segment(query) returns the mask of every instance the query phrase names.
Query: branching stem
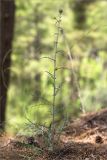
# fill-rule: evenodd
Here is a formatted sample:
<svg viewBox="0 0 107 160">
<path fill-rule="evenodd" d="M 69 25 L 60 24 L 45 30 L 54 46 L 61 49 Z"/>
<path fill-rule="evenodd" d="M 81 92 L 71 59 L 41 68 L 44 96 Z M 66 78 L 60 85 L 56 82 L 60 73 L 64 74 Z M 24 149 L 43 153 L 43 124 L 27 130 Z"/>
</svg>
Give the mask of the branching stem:
<svg viewBox="0 0 107 160">
<path fill-rule="evenodd" d="M 57 30 L 55 34 L 54 50 L 54 55 L 53 70 L 53 96 L 52 111 L 52 129 L 51 127 L 52 133 L 52 148 L 54 151 L 54 147 L 55 133 L 55 113 L 56 99 L 56 63 L 57 59 L 58 47 L 59 38 L 60 32 L 61 16 L 61 14 L 59 11 L 59 16 L 57 20 L 56 18 L 56 23 L 55 27 L 56 25 L 56 30 Z"/>
</svg>

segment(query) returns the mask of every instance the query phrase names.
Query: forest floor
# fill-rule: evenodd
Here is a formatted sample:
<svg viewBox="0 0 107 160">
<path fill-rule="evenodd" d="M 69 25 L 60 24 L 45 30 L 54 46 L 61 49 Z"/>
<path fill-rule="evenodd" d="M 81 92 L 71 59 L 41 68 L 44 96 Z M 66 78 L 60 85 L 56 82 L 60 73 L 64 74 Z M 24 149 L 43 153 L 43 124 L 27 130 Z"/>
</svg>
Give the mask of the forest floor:
<svg viewBox="0 0 107 160">
<path fill-rule="evenodd" d="M 6 136 L 1 136 L 0 139 L 0 160 L 107 160 L 107 109 L 104 109 L 100 111 L 95 113 L 89 113 L 74 121 L 71 121 L 65 128 L 60 138 L 61 140 L 61 145 L 53 152 L 49 152 L 44 149 L 41 153 L 39 149 L 37 152 L 37 147 L 29 147 L 26 145 L 21 145 L 24 143 L 21 143 L 21 139 L 17 140 L 13 138 L 15 140 L 10 140 L 10 138 Z"/>
</svg>

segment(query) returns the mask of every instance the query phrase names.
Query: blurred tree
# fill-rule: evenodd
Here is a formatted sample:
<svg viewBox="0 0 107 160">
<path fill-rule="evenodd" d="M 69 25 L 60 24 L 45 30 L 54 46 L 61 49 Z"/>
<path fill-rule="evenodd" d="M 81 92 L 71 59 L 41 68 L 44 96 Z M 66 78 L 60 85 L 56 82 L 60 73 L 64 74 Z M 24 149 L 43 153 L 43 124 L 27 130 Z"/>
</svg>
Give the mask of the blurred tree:
<svg viewBox="0 0 107 160">
<path fill-rule="evenodd" d="M 87 17 L 86 13 L 88 5 L 96 1 L 97 0 L 74 0 L 73 5 L 71 5 L 74 12 L 74 19 L 75 27 L 78 29 L 84 29 L 86 26 L 86 21 Z"/>
<path fill-rule="evenodd" d="M 13 34 L 14 22 L 14 15 L 15 9 L 14 0 L 0 0 L 0 129 L 3 130 L 4 130 L 5 116 L 6 107 L 7 93 L 9 84 L 10 72 L 11 59 L 12 45 Z"/>
<path fill-rule="evenodd" d="M 39 11 L 41 6 L 39 2 L 35 7 L 34 12 L 36 13 L 34 13 L 35 15 L 34 20 L 36 28 L 35 27 L 36 31 L 36 36 L 34 36 L 33 45 L 34 47 L 35 59 L 39 61 L 41 52 L 43 45 L 41 41 L 43 32 L 43 31 L 39 26 L 41 22 L 42 24 L 42 22 L 44 18 L 44 14 Z M 35 78 L 35 91 L 34 100 L 37 101 L 40 99 L 41 93 L 41 73 L 36 73 Z"/>
</svg>

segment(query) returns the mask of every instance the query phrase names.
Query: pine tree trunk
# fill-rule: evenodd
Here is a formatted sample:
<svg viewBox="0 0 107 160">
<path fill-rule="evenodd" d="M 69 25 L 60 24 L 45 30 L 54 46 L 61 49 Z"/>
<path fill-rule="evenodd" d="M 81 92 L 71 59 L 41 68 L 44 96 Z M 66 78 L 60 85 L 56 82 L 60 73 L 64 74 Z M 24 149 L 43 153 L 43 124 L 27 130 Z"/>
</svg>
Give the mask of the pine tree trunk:
<svg viewBox="0 0 107 160">
<path fill-rule="evenodd" d="M 6 103 L 7 99 L 7 93 L 9 85 L 10 73 L 11 58 L 12 46 L 13 35 L 14 25 L 14 17 L 15 9 L 14 0 L 0 0 L 0 130 L 4 130 L 5 122 Z"/>
</svg>

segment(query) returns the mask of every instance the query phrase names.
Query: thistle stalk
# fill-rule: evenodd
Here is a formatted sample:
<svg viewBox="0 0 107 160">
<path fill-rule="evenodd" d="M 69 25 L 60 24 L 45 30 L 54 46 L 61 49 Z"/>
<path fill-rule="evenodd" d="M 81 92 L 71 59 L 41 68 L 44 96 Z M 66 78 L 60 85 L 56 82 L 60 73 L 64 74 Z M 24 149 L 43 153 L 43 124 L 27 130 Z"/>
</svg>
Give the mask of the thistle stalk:
<svg viewBox="0 0 107 160">
<path fill-rule="evenodd" d="M 56 17 L 56 24 L 55 22 L 56 28 L 55 38 L 54 45 L 54 56 L 53 60 L 54 58 L 53 65 L 53 98 L 52 102 L 53 100 L 52 105 L 52 129 L 51 127 L 52 131 L 52 150 L 54 150 L 54 146 L 55 136 L 55 114 L 56 100 L 56 74 L 57 62 L 56 64 L 57 60 L 58 46 L 60 31 L 61 27 L 60 29 L 61 20 L 62 10 L 59 10 L 59 14 L 58 19 Z"/>
</svg>

